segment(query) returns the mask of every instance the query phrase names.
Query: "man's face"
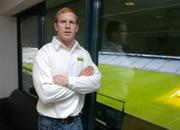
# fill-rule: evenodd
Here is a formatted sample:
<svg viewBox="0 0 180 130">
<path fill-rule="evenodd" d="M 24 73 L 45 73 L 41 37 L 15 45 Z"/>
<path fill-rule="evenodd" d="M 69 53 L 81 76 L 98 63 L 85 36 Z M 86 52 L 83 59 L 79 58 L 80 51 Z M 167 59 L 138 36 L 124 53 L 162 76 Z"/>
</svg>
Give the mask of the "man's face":
<svg viewBox="0 0 180 130">
<path fill-rule="evenodd" d="M 55 30 L 57 31 L 57 35 L 59 36 L 61 42 L 65 44 L 70 44 L 74 41 L 76 32 L 78 31 L 78 27 L 75 14 L 71 12 L 66 12 L 68 13 L 63 13 L 59 14 L 58 19 L 56 24 L 55 22 Z"/>
<path fill-rule="evenodd" d="M 126 43 L 127 36 L 128 34 L 128 30 L 126 24 L 123 24 L 119 25 L 119 33 L 118 31 L 119 35 L 120 36 L 118 36 L 120 40 L 122 43 Z"/>
</svg>

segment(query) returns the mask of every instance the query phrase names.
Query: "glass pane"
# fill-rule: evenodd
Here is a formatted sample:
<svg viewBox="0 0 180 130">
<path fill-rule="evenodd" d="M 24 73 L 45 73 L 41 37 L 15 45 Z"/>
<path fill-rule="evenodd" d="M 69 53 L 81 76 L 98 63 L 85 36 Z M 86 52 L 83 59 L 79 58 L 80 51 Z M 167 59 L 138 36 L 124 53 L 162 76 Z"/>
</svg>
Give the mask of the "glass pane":
<svg viewBox="0 0 180 130">
<path fill-rule="evenodd" d="M 101 21 L 101 46 L 99 54 L 99 67 L 103 76 L 101 89 L 98 91 L 97 98 L 98 105 L 97 116 L 100 124 L 108 125 L 108 127 L 112 127 L 115 129 L 120 129 L 120 126 L 123 130 L 130 129 L 136 130 L 141 129 L 145 130 L 150 129 L 156 130 L 167 129 L 176 130 L 180 128 L 180 97 L 179 99 L 180 91 L 180 43 L 179 45 L 180 37 L 180 2 L 178 1 L 163 0 L 137 1 L 128 2 L 127 0 L 104 0 L 103 3 Z M 122 117 L 123 105 L 125 105 L 124 109 L 126 114 Z M 121 122 L 123 117 L 123 123 Z"/>
<path fill-rule="evenodd" d="M 32 16 L 31 16 L 25 19 L 21 22 L 21 33 L 22 51 L 22 63 L 23 69 L 22 73 L 23 85 L 23 90 L 29 92 L 29 89 L 33 87 L 32 76 L 31 77 L 32 71 L 32 65 L 34 57 L 38 49 L 38 16 L 36 15 Z"/>
</svg>

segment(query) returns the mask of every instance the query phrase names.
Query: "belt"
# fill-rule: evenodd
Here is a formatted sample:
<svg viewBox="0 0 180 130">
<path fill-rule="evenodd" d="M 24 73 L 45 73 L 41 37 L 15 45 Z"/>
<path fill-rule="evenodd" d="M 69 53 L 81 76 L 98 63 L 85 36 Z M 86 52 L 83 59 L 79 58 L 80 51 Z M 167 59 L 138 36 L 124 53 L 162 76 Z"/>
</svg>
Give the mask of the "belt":
<svg viewBox="0 0 180 130">
<path fill-rule="evenodd" d="M 61 118 L 53 118 L 41 115 L 38 116 L 48 119 L 52 121 L 55 120 L 64 124 L 68 124 L 74 121 L 79 115 L 75 116 L 68 116 L 70 117 L 59 119 Z"/>
<path fill-rule="evenodd" d="M 68 124 L 74 121 L 78 116 L 72 116 L 74 117 L 70 116 L 69 117 L 61 119 L 56 119 L 59 121 L 64 124 Z"/>
</svg>

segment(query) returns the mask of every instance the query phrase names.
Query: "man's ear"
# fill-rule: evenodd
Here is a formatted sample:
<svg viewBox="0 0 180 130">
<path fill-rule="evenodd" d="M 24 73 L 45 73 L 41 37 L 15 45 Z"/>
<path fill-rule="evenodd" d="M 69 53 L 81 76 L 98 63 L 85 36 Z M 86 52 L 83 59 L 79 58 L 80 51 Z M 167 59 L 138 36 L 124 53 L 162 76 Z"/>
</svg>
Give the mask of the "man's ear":
<svg viewBox="0 0 180 130">
<path fill-rule="evenodd" d="M 58 23 L 54 23 L 54 27 L 56 31 L 58 31 L 57 24 Z"/>
<path fill-rule="evenodd" d="M 78 32 L 79 28 L 79 24 L 77 24 L 76 27 L 76 32 Z"/>
</svg>

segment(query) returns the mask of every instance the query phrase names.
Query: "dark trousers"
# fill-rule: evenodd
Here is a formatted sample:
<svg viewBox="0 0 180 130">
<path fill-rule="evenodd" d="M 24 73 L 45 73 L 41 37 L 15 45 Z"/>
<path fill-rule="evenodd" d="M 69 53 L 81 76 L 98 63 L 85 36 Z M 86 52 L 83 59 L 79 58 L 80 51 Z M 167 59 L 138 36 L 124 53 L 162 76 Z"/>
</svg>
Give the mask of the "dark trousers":
<svg viewBox="0 0 180 130">
<path fill-rule="evenodd" d="M 72 121 L 68 122 L 64 122 L 63 120 L 59 119 L 52 118 L 43 116 L 40 115 L 38 118 L 38 130 L 83 130 L 82 125 L 81 117 L 79 116 L 75 117 Z"/>
</svg>

